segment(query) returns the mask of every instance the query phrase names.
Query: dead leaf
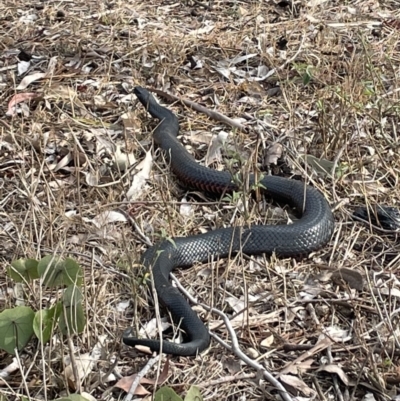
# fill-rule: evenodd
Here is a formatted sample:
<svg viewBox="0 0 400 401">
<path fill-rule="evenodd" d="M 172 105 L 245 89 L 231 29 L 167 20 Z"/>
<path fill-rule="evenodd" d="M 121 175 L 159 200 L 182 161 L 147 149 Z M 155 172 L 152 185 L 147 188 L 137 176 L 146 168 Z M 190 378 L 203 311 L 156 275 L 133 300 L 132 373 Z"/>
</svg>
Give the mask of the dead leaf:
<svg viewBox="0 0 400 401">
<path fill-rule="evenodd" d="M 142 385 L 143 384 L 156 385 L 154 384 L 160 385 L 164 383 L 168 377 L 169 369 L 169 359 L 167 359 L 165 363 L 162 371 L 158 379 L 159 380 L 145 378 L 145 377 L 141 378 L 138 386 L 135 391 L 134 395 L 147 395 L 151 393 L 145 389 Z M 132 384 L 138 375 L 137 373 L 133 374 L 134 375 L 124 377 L 117 382 L 114 387 L 120 388 L 126 392 L 129 392 L 130 388 L 131 388 Z"/>
<path fill-rule="evenodd" d="M 11 363 L 0 370 L 0 379 L 6 379 L 9 375 L 13 373 L 19 369 L 19 361 L 15 358 L 13 358 Z"/>
<path fill-rule="evenodd" d="M 125 216 L 121 213 L 117 211 L 106 211 L 101 213 L 92 219 L 91 221 L 96 227 L 100 228 L 107 224 L 111 223 L 120 222 L 126 222 L 127 220 Z"/>
<path fill-rule="evenodd" d="M 81 397 L 88 401 L 96 401 L 96 398 L 92 395 L 86 392 L 83 392 L 79 395 L 83 396 Z"/>
<path fill-rule="evenodd" d="M 312 365 L 314 362 L 314 360 L 312 359 L 308 359 L 296 365 L 297 370 L 296 374 L 303 374 L 309 370 L 310 370 Z"/>
<path fill-rule="evenodd" d="M 395 288 L 380 288 L 379 291 L 379 293 L 384 295 L 398 297 L 396 298 L 400 298 L 400 290 Z"/>
<path fill-rule="evenodd" d="M 47 73 L 36 72 L 36 73 L 29 75 L 23 78 L 19 85 L 18 85 L 16 89 L 19 90 L 23 90 L 27 88 L 30 84 L 36 81 L 45 77 L 46 77 Z"/>
<path fill-rule="evenodd" d="M 191 143 L 202 144 L 208 144 L 212 141 L 213 135 L 211 132 L 205 131 L 191 131 L 189 136 L 188 137 L 188 138 Z"/>
<path fill-rule="evenodd" d="M 188 203 L 186 197 L 184 197 L 183 199 L 182 197 L 180 208 L 180 215 L 184 217 L 185 218 L 189 218 L 193 216 L 194 212 L 191 203 Z"/>
<path fill-rule="evenodd" d="M 221 131 L 217 136 L 213 138 L 210 148 L 209 148 L 206 156 L 205 163 L 207 166 L 216 161 L 220 161 L 221 159 L 221 149 L 225 142 L 229 134 L 225 131 Z"/>
<path fill-rule="evenodd" d="M 54 72 L 57 65 L 57 63 L 58 57 L 56 56 L 51 57 L 51 58 L 47 67 L 46 75 L 52 75 Z"/>
<path fill-rule="evenodd" d="M 139 336 L 141 337 L 154 338 L 158 335 L 158 328 L 157 319 L 153 318 L 144 325 L 139 331 Z M 172 325 L 169 323 L 167 318 L 162 318 L 160 324 L 161 322 L 161 330 L 164 331 Z"/>
<path fill-rule="evenodd" d="M 138 164 L 137 168 L 139 171 L 133 178 L 132 184 L 127 193 L 127 200 L 136 200 L 141 196 L 143 187 L 150 176 L 150 172 L 152 167 L 153 161 L 152 155 L 151 151 L 147 151 L 146 155 L 144 160 Z"/>
<path fill-rule="evenodd" d="M 136 159 L 134 154 L 125 153 L 121 151 L 121 147 L 117 145 L 115 151 L 113 155 L 114 166 L 120 171 L 123 172 L 130 168 L 130 167 L 136 163 Z"/>
<path fill-rule="evenodd" d="M 261 346 L 266 347 L 271 347 L 274 342 L 274 337 L 272 333 L 269 333 L 260 343 Z"/>
<path fill-rule="evenodd" d="M 27 24 L 31 24 L 35 22 L 39 17 L 38 18 L 37 14 L 31 13 L 32 14 L 27 13 L 23 15 L 19 18 L 19 21 L 24 23 Z"/>
<path fill-rule="evenodd" d="M 249 10 L 247 8 L 240 6 L 237 9 L 237 13 L 240 18 L 242 18 L 246 16 L 247 14 L 248 16 Z"/>
<path fill-rule="evenodd" d="M 21 93 L 13 96 L 10 101 L 8 105 L 8 109 L 6 113 L 6 115 L 10 116 L 14 116 L 16 114 L 16 110 L 15 106 L 20 103 L 29 100 L 34 99 L 40 97 L 40 95 L 35 93 Z"/>
<path fill-rule="evenodd" d="M 306 6 L 311 7 L 316 7 L 326 2 L 328 0 L 311 0 L 306 3 Z"/>
<path fill-rule="evenodd" d="M 280 375 L 280 379 L 285 386 L 289 386 L 293 389 L 300 391 L 305 395 L 307 396 L 311 396 L 316 395 L 316 391 L 311 388 L 307 386 L 305 382 L 295 376 L 291 375 Z"/>
<path fill-rule="evenodd" d="M 64 99 L 74 105 L 74 107 L 79 108 L 81 113 L 83 117 L 91 118 L 91 115 L 86 110 L 84 103 L 80 100 L 76 91 L 71 87 L 60 85 L 55 84 L 48 89 L 45 95 L 45 99 L 52 99 L 57 100 Z"/>
<path fill-rule="evenodd" d="M 376 195 L 380 193 L 383 193 L 381 194 L 387 193 L 391 191 L 391 187 L 385 187 L 381 182 L 376 180 L 377 181 L 367 182 L 353 181 L 352 184 L 354 191 L 368 195 Z"/>
<path fill-rule="evenodd" d="M 30 61 L 23 61 L 23 60 L 19 62 L 17 68 L 18 72 L 18 76 L 22 75 L 27 72 L 31 64 Z"/>
<path fill-rule="evenodd" d="M 275 142 L 268 149 L 266 153 L 265 160 L 265 164 L 268 165 L 272 164 L 277 165 L 278 159 L 282 156 L 282 152 L 283 148 L 282 144 Z"/>
<path fill-rule="evenodd" d="M 107 336 L 100 336 L 98 341 L 95 345 L 90 353 L 86 353 L 82 355 L 75 356 L 75 360 L 77 371 L 78 377 L 75 377 L 70 358 L 66 358 L 66 367 L 64 371 L 64 374 L 71 388 L 76 389 L 76 380 L 81 381 L 86 378 L 96 365 L 101 356 L 104 342 Z"/>
<path fill-rule="evenodd" d="M 330 340 L 341 343 L 349 341 L 353 339 L 354 338 L 350 335 L 349 330 L 343 329 L 337 326 L 333 325 L 331 326 L 325 327 L 322 334 L 320 334 L 319 339 L 322 340 L 326 337 L 329 337 Z"/>
<path fill-rule="evenodd" d="M 295 368 L 297 372 L 297 370 L 296 366 L 301 363 L 305 360 L 318 353 L 325 349 L 331 345 L 333 341 L 330 338 L 324 337 L 320 340 L 319 340 L 315 346 L 306 352 L 304 353 L 293 361 L 287 364 L 286 365 L 278 375 L 278 377 L 294 370 Z"/>
<path fill-rule="evenodd" d="M 131 388 L 132 384 L 138 375 L 136 373 L 132 375 L 124 377 L 117 382 L 114 386 L 114 387 L 119 388 L 125 391 L 125 392 L 129 392 L 130 388 Z M 142 383 L 145 384 L 153 384 L 145 378 L 141 378 L 139 385 L 137 386 L 135 390 L 134 395 L 146 395 L 151 394 L 150 392 L 145 389 L 142 385 Z"/>
<path fill-rule="evenodd" d="M 236 297 L 228 297 L 227 296 L 226 301 L 233 310 L 235 313 L 239 313 L 239 312 L 244 310 L 245 306 L 245 304 L 244 300 L 237 299 Z"/>
<path fill-rule="evenodd" d="M 345 372 L 337 365 L 329 364 L 330 365 L 326 365 L 322 366 L 315 371 L 317 372 L 324 371 L 337 374 L 343 383 L 347 386 L 353 386 L 356 384 L 350 380 L 347 376 Z"/>
<path fill-rule="evenodd" d="M 266 96 L 266 92 L 264 88 L 262 87 L 260 83 L 255 80 L 247 80 L 242 83 L 239 87 L 241 91 L 246 93 L 249 97 L 250 96 L 258 98 L 263 98 Z"/>
<path fill-rule="evenodd" d="M 55 167 L 54 165 L 53 171 L 56 172 L 61 169 L 67 166 L 73 160 L 73 156 L 71 152 L 68 152 L 56 165 Z"/>
</svg>

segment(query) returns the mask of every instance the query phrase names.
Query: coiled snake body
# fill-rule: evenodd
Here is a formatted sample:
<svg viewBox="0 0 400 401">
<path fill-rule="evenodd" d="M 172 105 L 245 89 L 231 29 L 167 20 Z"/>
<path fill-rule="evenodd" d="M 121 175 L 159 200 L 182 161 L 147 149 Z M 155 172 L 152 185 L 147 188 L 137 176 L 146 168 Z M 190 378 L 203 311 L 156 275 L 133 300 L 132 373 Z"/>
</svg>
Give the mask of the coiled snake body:
<svg viewBox="0 0 400 401">
<path fill-rule="evenodd" d="M 158 298 L 168 309 L 174 319 L 186 333 L 189 342 L 178 344 L 165 340 L 161 342 L 157 340 L 135 338 L 130 336 L 130 328 L 125 332 L 123 338 L 124 343 L 131 346 L 140 345 L 149 347 L 152 351 L 184 356 L 195 355 L 208 347 L 210 340 L 208 330 L 177 289 L 172 286 L 169 280 L 169 274 L 176 267 L 185 267 L 200 262 L 206 262 L 213 257 L 225 258 L 240 251 L 249 255 L 275 253 L 279 256 L 286 257 L 302 255 L 318 250 L 330 240 L 334 227 L 334 219 L 328 204 L 320 192 L 298 181 L 276 176 L 264 176 L 260 182 L 266 193 L 275 200 L 289 204 L 297 209 L 303 216 L 292 225 L 262 225 L 247 227 L 233 227 L 217 229 L 200 235 L 176 238 L 171 241 L 166 240 L 148 249 L 144 254 L 141 261 L 144 266 L 151 269 Z M 179 125 L 177 117 L 168 109 L 159 105 L 151 94 L 143 87 L 135 87 L 134 93 L 152 117 L 159 119 L 160 123 L 154 132 L 154 141 L 164 150 L 173 171 L 183 183 L 195 188 L 216 194 L 233 191 L 236 187 L 229 172 L 213 170 L 198 164 L 177 139 Z M 249 179 L 250 186 L 256 182 L 252 175 Z"/>
</svg>

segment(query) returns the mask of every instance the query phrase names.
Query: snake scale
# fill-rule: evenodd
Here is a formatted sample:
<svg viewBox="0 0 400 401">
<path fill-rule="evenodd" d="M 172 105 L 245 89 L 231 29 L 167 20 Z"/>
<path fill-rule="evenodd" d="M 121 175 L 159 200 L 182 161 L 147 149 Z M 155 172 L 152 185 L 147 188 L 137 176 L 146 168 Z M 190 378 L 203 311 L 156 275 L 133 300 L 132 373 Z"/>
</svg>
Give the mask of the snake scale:
<svg viewBox="0 0 400 401">
<path fill-rule="evenodd" d="M 263 176 L 260 183 L 266 194 L 276 201 L 291 205 L 301 214 L 301 218 L 290 225 L 255 225 L 247 227 L 232 227 L 216 229 L 203 234 L 185 237 L 179 237 L 163 241 L 149 248 L 142 256 L 141 263 L 152 272 L 155 287 L 159 301 L 169 310 L 173 318 L 185 332 L 188 341 L 180 344 L 165 340 L 157 340 L 131 337 L 130 328 L 124 332 L 123 339 L 124 343 L 131 346 L 141 345 L 149 347 L 152 351 L 181 356 L 191 356 L 201 352 L 209 346 L 210 336 L 206 327 L 178 290 L 171 285 L 169 275 L 174 268 L 191 266 L 195 263 L 206 262 L 213 258 L 225 258 L 240 252 L 249 255 L 276 253 L 277 256 L 285 257 L 300 256 L 318 250 L 328 243 L 334 230 L 334 219 L 327 201 L 319 191 L 296 180 L 275 176 Z M 158 103 L 148 90 L 138 86 L 134 89 L 134 93 L 150 115 L 160 121 L 153 134 L 154 141 L 164 151 L 173 171 L 182 183 L 193 188 L 216 194 L 231 192 L 237 189 L 230 173 L 226 171 L 217 171 L 199 164 L 186 150 L 178 140 L 179 124 L 176 115 Z M 249 180 L 250 189 L 256 182 L 254 175 L 250 175 Z"/>
</svg>

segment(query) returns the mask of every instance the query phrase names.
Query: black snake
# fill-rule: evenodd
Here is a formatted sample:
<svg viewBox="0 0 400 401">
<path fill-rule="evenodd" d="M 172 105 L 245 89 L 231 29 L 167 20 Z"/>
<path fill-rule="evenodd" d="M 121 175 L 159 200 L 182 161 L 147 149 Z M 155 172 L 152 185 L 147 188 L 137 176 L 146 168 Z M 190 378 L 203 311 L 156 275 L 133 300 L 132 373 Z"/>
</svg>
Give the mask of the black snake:
<svg viewBox="0 0 400 401">
<path fill-rule="evenodd" d="M 287 257 L 303 255 L 319 249 L 329 242 L 334 229 L 334 219 L 327 201 L 319 191 L 298 181 L 276 176 L 264 176 L 259 182 L 267 194 L 275 200 L 295 207 L 301 214 L 301 218 L 290 225 L 256 225 L 249 227 L 233 227 L 217 229 L 204 234 L 186 237 L 173 238 L 172 241 L 166 240 L 151 247 L 144 254 L 141 261 L 146 268 L 151 269 L 158 298 L 168 309 L 174 319 L 186 333 L 188 342 L 179 344 L 164 340 L 139 339 L 130 336 L 130 328 L 124 333 L 123 342 L 129 346 L 141 345 L 149 347 L 152 351 L 184 356 L 195 355 L 208 347 L 210 340 L 208 330 L 177 289 L 172 286 L 169 280 L 169 274 L 176 267 L 184 267 L 201 262 L 206 262 L 213 258 L 225 258 L 238 252 L 250 255 L 275 252 L 278 256 Z M 134 93 L 152 117 L 159 119 L 160 123 L 153 133 L 154 139 L 158 146 L 164 150 L 174 172 L 183 183 L 191 187 L 217 194 L 234 191 L 237 187 L 228 171 L 217 171 L 198 164 L 177 139 L 179 125 L 177 117 L 168 109 L 159 105 L 151 94 L 143 87 L 135 87 Z M 255 183 L 255 178 L 252 174 L 249 178 L 250 189 Z"/>
</svg>

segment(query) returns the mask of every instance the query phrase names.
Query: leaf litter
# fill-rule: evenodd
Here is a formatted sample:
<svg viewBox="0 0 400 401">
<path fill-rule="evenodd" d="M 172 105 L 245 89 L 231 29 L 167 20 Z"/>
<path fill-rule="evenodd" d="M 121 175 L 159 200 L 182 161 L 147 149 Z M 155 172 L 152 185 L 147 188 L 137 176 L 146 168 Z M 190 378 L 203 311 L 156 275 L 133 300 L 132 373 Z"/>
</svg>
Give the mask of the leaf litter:
<svg viewBox="0 0 400 401">
<path fill-rule="evenodd" d="M 143 239 L 190 235 L 233 224 L 289 222 L 287 208 L 271 218 L 266 201 L 237 199 L 231 204 L 197 195 L 180 186 L 151 144 L 154 124 L 137 104 L 131 90 L 138 84 L 164 92 L 158 98 L 180 116 L 182 142 L 200 163 L 247 173 L 268 164 L 272 173 L 306 179 L 324 193 L 335 210 L 337 230 L 329 246 L 302 261 L 238 257 L 178 272 L 184 286 L 202 302 L 226 311 L 242 345 L 260 355 L 266 368 L 285 383 L 290 394 L 299 399 L 314 396 L 316 390 L 337 398 L 349 391 L 358 399 L 397 397 L 396 373 L 399 365 L 396 299 L 400 294 L 397 238 L 379 234 L 348 219 L 351 206 L 377 202 L 398 205 L 398 75 L 393 67 L 398 59 L 399 19 L 397 2 L 351 2 L 351 6 L 327 0 L 301 3 L 248 1 L 245 5 L 216 1 L 199 16 L 199 5 L 194 2 L 131 1 L 108 9 L 100 2 L 37 5 L 30 1 L 18 6 L 7 0 L 0 5 L 2 44 L 0 48 L 0 99 L 4 117 L 0 122 L 0 225 L 2 266 L 6 266 L 13 259 L 47 254 L 57 247 L 77 258 L 86 267 L 85 300 L 89 309 L 87 335 L 75 341 L 89 351 L 106 332 L 107 352 L 86 372 L 84 384 L 100 399 L 112 399 L 112 393 L 97 383 L 96 364 L 104 373 L 117 355 L 117 372 L 125 378 L 139 373 L 147 358 L 121 345 L 122 330 L 134 321 L 139 327 L 154 326 L 152 301 L 140 279 L 146 275 L 135 263 L 148 245 Z M 206 384 L 227 378 L 219 357 L 233 354 L 214 341 L 203 357 L 173 359 L 167 384 L 197 383 L 205 399 L 258 399 L 265 396 L 263 386 L 233 377 L 212 386 Z M 222 320 L 196 307 L 209 328 L 229 342 Z M 62 353 L 69 350 L 54 337 L 58 355 L 41 355 L 53 373 L 57 371 Z M 14 393 L 23 396 L 14 368 L 2 367 Z M 8 305 L 32 300 L 14 298 L 4 274 L 0 282 Z M 23 361 L 38 378 L 43 366 L 28 353 Z M 141 234 L 137 236 L 117 206 L 128 210 Z M 42 398 L 43 385 L 29 389 L 33 397 Z M 63 389 L 53 383 L 50 396 L 58 397 Z M 267 149 L 266 159 L 260 161 L 255 150 Z M 241 369 L 249 373 L 252 369 L 240 362 Z M 211 139 L 223 135 L 223 141 Z M 194 139 L 197 131 L 203 138 Z"/>
</svg>

